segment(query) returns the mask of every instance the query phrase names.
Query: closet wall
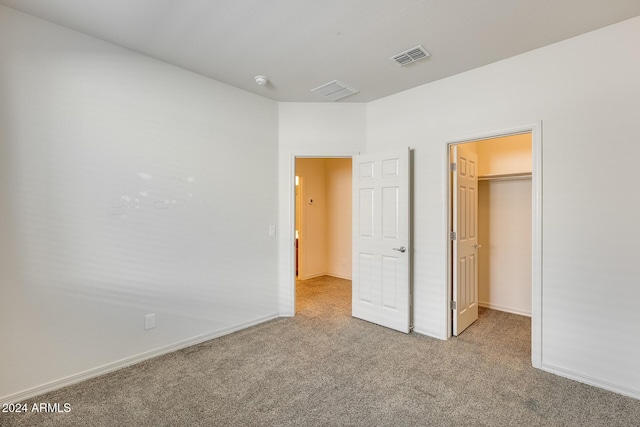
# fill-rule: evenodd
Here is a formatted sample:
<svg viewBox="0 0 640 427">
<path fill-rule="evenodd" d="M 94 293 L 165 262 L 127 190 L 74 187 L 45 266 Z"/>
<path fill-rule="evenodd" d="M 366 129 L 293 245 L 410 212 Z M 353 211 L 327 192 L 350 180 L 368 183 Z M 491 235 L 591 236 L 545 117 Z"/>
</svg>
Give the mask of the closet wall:
<svg viewBox="0 0 640 427">
<path fill-rule="evenodd" d="M 476 147 L 478 155 L 479 173 L 478 228 L 479 242 L 482 246 L 479 252 L 479 305 L 490 308 L 530 316 L 531 310 L 531 134 L 524 134 L 478 142 Z"/>
</svg>

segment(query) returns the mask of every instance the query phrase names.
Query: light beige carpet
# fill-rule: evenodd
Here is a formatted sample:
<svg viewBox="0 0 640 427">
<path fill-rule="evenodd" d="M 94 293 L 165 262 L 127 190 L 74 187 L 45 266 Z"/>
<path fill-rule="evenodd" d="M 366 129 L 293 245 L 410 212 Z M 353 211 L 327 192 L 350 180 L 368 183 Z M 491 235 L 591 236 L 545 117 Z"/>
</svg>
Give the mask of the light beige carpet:
<svg viewBox="0 0 640 427">
<path fill-rule="evenodd" d="M 295 317 L 279 319 L 161 357 L 33 399 L 28 402 L 69 402 L 73 410 L 66 414 L 25 414 L 0 417 L 1 426 L 419 426 L 639 426 L 640 401 L 622 396 L 533 369 L 530 362 L 530 318 L 489 310 L 481 310 L 480 319 L 459 337 L 445 342 L 416 334 L 405 335 L 350 317 L 350 281 L 322 277 L 298 283 L 297 313 Z"/>
</svg>

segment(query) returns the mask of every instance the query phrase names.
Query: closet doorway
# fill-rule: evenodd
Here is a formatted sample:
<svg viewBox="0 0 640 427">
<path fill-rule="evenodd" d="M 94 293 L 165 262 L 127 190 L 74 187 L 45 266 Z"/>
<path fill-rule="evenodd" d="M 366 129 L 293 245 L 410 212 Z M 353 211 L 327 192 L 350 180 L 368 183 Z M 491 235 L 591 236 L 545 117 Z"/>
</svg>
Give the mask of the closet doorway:
<svg viewBox="0 0 640 427">
<path fill-rule="evenodd" d="M 531 317 L 532 311 L 532 132 L 522 133 L 455 144 L 450 145 L 450 174 L 451 190 L 450 199 L 451 249 L 452 335 L 458 335 L 478 318 L 478 306 Z"/>
</svg>

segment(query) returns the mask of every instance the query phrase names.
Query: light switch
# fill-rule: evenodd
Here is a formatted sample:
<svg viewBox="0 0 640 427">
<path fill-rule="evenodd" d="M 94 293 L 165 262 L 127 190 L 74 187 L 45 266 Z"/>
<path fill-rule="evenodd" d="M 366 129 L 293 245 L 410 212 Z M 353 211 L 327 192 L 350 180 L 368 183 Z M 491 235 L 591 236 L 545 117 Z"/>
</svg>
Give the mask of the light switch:
<svg viewBox="0 0 640 427">
<path fill-rule="evenodd" d="M 272 237 L 276 236 L 276 227 L 275 225 L 271 225 L 270 227 L 269 225 L 269 236 Z"/>
</svg>

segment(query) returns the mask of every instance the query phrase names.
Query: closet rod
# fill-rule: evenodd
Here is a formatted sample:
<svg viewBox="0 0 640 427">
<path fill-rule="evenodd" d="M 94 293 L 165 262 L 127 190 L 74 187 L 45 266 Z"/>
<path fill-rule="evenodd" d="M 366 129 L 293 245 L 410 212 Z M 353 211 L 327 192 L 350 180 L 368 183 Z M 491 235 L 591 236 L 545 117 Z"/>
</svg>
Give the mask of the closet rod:
<svg viewBox="0 0 640 427">
<path fill-rule="evenodd" d="M 478 176 L 478 181 L 501 180 L 520 180 L 531 179 L 531 172 L 521 173 L 502 174 L 486 175 Z"/>
</svg>

